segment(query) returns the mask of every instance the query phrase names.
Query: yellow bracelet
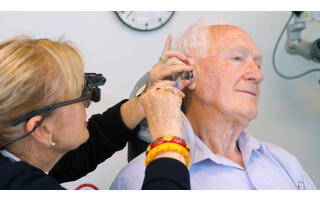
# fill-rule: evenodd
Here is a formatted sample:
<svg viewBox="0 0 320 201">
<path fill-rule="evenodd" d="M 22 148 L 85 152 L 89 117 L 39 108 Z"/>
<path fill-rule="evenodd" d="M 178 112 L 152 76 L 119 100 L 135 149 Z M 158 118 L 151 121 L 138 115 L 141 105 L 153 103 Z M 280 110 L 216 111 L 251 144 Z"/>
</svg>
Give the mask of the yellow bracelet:
<svg viewBox="0 0 320 201">
<path fill-rule="evenodd" d="M 176 152 L 180 154 L 185 158 L 186 166 L 188 167 L 190 160 L 190 156 L 188 151 L 187 150 L 187 149 L 180 145 L 175 143 L 164 143 L 157 146 L 150 150 L 146 157 L 145 164 L 146 167 L 158 154 L 165 152 L 171 151 Z"/>
</svg>

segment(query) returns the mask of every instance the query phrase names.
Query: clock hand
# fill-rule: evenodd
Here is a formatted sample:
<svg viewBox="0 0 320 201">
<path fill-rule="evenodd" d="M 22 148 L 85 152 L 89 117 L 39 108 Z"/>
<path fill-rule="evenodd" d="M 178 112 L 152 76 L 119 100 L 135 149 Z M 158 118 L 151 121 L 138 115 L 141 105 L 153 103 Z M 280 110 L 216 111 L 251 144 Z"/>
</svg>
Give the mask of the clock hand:
<svg viewBox="0 0 320 201">
<path fill-rule="evenodd" d="M 125 17 L 127 18 L 134 12 L 132 11 Z"/>
</svg>

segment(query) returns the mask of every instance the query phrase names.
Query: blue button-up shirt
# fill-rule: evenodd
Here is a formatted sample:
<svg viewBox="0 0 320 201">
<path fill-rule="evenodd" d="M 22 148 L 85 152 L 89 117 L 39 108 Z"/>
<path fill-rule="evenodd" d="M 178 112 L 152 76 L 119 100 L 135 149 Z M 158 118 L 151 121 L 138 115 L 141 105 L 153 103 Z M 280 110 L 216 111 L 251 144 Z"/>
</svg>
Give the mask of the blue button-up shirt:
<svg viewBox="0 0 320 201">
<path fill-rule="evenodd" d="M 245 169 L 234 162 L 222 156 L 215 154 L 195 135 L 187 118 L 183 114 L 183 139 L 190 145 L 190 164 L 189 168 L 191 183 L 191 189 L 226 189 L 224 190 L 239 189 L 247 190 L 252 189 L 259 189 L 263 190 L 272 189 L 298 189 L 298 183 L 301 189 L 316 189 L 314 184 L 305 172 L 296 158 L 283 149 L 272 144 L 258 141 L 250 135 L 243 131 L 237 140 L 237 144 L 241 152 Z M 142 153 L 123 168 L 112 183 L 110 189 L 133 189 L 137 190 L 141 188 L 143 182 L 145 169 L 144 163 L 145 159 L 145 153 Z"/>
</svg>

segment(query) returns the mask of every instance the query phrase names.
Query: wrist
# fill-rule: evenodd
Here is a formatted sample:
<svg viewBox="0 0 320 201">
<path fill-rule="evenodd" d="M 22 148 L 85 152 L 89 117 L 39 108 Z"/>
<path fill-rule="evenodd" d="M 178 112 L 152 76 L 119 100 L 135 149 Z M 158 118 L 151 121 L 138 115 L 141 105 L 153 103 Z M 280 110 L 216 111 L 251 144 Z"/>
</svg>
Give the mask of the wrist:
<svg viewBox="0 0 320 201">
<path fill-rule="evenodd" d="M 181 162 L 185 165 L 186 165 L 186 161 L 184 157 L 179 153 L 170 151 L 171 152 L 166 152 L 158 154 L 154 159 L 154 160 L 160 158 L 170 158 L 175 159 Z"/>
<path fill-rule="evenodd" d="M 152 141 L 153 141 L 164 136 L 173 136 L 181 138 L 182 136 L 182 129 L 180 128 L 181 127 L 177 128 L 178 126 L 174 126 L 170 127 L 166 126 L 164 127 L 160 127 L 158 124 L 157 128 L 154 128 L 150 125 L 152 124 L 148 122 L 149 127 L 149 131 L 151 135 Z"/>
</svg>

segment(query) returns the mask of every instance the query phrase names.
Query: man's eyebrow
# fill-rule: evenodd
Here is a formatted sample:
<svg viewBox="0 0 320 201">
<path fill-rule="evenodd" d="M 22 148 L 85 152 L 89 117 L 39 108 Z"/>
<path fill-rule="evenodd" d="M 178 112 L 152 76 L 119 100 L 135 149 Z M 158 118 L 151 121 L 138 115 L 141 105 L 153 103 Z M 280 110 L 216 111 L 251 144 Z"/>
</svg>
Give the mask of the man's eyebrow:
<svg viewBox="0 0 320 201">
<path fill-rule="evenodd" d="M 249 52 L 249 49 L 245 47 L 237 46 L 233 46 L 232 48 L 232 46 L 226 51 L 231 51 L 229 52 L 236 51 L 245 52 Z"/>
<path fill-rule="evenodd" d="M 231 52 L 236 51 L 243 52 L 247 53 L 245 52 L 250 52 L 250 49 L 246 47 L 238 46 L 233 46 L 233 47 L 231 46 L 227 51 L 227 52 Z M 258 54 L 254 55 L 254 60 L 262 60 L 263 57 L 261 53 L 259 52 Z"/>
<path fill-rule="evenodd" d="M 254 55 L 254 60 L 262 60 L 263 58 L 264 57 L 260 54 L 259 54 L 255 56 Z"/>
<path fill-rule="evenodd" d="M 237 51 L 246 52 L 250 52 L 250 49 L 246 47 L 236 46 L 234 47 L 232 47 L 228 50 L 231 51 Z M 254 55 L 254 59 L 258 59 L 262 60 L 262 56 L 263 57 L 261 53 L 259 52 L 258 54 Z"/>
</svg>

